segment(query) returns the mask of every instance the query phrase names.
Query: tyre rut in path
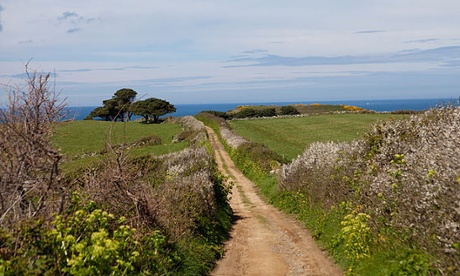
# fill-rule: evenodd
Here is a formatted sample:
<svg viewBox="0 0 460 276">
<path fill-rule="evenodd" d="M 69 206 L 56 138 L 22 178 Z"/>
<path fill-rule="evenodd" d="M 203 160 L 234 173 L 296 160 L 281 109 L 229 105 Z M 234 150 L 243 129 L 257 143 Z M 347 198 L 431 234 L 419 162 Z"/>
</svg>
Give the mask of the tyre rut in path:
<svg viewBox="0 0 460 276">
<path fill-rule="evenodd" d="M 229 177 L 229 181 L 233 181 L 233 186 L 230 204 L 234 212 L 236 219 L 231 232 L 231 239 L 226 243 L 224 256 L 217 264 L 211 275 L 329 275 L 343 275 L 341 269 L 319 248 L 306 230 L 292 218 L 282 213 L 272 206 L 262 200 L 258 195 L 254 184 L 239 171 L 218 139 L 214 131 L 207 127 L 209 138 L 214 149 L 216 161 L 220 171 Z"/>
</svg>

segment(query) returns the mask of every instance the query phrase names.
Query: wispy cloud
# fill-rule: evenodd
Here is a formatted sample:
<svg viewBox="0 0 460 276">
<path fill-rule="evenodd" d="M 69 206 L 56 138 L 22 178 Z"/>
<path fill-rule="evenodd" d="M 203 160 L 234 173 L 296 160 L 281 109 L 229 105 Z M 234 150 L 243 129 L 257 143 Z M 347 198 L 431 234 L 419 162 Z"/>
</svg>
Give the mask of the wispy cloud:
<svg viewBox="0 0 460 276">
<path fill-rule="evenodd" d="M 225 65 L 226 68 L 236 67 L 277 66 L 301 66 L 324 65 L 340 65 L 363 64 L 389 63 L 410 62 L 432 62 L 436 61 L 443 62 L 456 58 L 460 59 L 460 46 L 452 46 L 450 47 L 443 47 L 425 50 L 413 50 L 388 54 L 372 55 L 361 55 L 339 56 L 334 57 L 320 56 L 293 57 L 267 54 L 261 57 L 244 57 L 238 58 L 228 61 L 228 63 L 234 63 L 234 65 Z"/>
<path fill-rule="evenodd" d="M 33 40 L 29 40 L 31 39 L 27 40 L 23 40 L 18 42 L 18 44 L 32 44 L 33 42 Z"/>
<path fill-rule="evenodd" d="M 414 40 L 403 42 L 406 43 L 426 43 L 439 41 L 441 39 L 433 38 L 430 38 L 426 39 Z"/>
<path fill-rule="evenodd" d="M 67 12 L 63 12 L 61 16 L 57 17 L 58 20 L 65 20 L 71 18 L 81 18 L 78 14 L 74 12 L 66 11 Z"/>
<path fill-rule="evenodd" d="M 1 75 L 1 77 L 5 77 L 19 79 L 27 79 L 29 78 L 29 74 L 27 73 L 22 73 L 18 74 L 6 75 Z M 50 74 L 51 77 L 56 78 L 58 75 L 59 74 L 48 72 L 49 73 L 44 72 L 44 74 Z"/>
<path fill-rule="evenodd" d="M 68 30 L 67 33 L 74 33 L 82 31 L 82 29 L 80 28 L 72 28 Z"/>
<path fill-rule="evenodd" d="M 443 67 L 452 68 L 460 68 L 460 59 L 456 60 L 451 60 L 447 61 L 443 64 L 442 65 Z"/>
<path fill-rule="evenodd" d="M 66 11 L 61 14 L 61 15 L 57 17 L 59 24 L 65 24 L 69 25 L 70 28 L 66 31 L 66 33 L 71 34 L 83 31 L 82 24 L 87 24 L 101 20 L 102 19 L 94 17 L 88 18 L 82 16 L 75 12 L 70 11 Z"/>
<path fill-rule="evenodd" d="M 380 33 L 387 32 L 383 30 L 362 30 L 364 31 L 358 31 L 353 33 L 356 34 L 367 34 Z"/>
<path fill-rule="evenodd" d="M 249 50 L 241 52 L 244 54 L 255 54 L 262 53 L 266 53 L 269 51 L 262 49 L 255 49 L 253 50 Z"/>
<path fill-rule="evenodd" d="M 94 69 L 88 68 L 84 68 L 70 69 L 60 70 L 60 72 L 65 73 L 83 72 L 100 71 L 113 71 L 132 70 L 144 70 L 155 69 L 158 67 L 151 66 L 147 66 L 133 65 L 135 66 L 117 67 L 97 68 L 98 69 L 92 68 Z"/>
</svg>

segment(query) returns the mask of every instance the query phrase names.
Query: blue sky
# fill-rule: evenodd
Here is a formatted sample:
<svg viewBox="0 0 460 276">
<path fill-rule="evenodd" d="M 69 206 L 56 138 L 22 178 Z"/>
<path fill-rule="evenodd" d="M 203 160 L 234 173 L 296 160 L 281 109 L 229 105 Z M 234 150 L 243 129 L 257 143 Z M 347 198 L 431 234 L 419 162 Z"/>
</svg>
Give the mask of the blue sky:
<svg viewBox="0 0 460 276">
<path fill-rule="evenodd" d="M 259 102 L 421 98 L 459 98 L 460 91 L 460 0 L 389 0 L 385 1 L 351 0 L 312 1 L 306 0 L 289 0 L 283 1 L 263 0 L 179 0 L 163 1 L 141 0 L 122 1 L 118 0 L 78 1 L 46 0 L 2 0 L 0 4 L 0 84 L 14 85 L 22 81 L 26 63 L 30 60 L 30 67 L 39 71 L 55 72 L 56 87 L 73 106 L 101 105 L 102 100 L 109 98 L 120 88 L 127 87 L 136 90 L 140 98 L 155 97 L 165 99 L 174 104 Z"/>
</svg>

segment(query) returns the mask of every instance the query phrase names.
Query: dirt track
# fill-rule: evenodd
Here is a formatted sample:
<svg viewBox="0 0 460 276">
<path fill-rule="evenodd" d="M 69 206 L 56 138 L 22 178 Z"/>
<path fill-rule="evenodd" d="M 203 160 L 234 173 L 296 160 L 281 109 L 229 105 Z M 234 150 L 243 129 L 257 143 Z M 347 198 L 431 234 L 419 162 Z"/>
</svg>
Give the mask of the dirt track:
<svg viewBox="0 0 460 276">
<path fill-rule="evenodd" d="M 215 156 L 220 170 L 234 183 L 230 203 L 237 218 L 231 233 L 231 238 L 226 244 L 224 258 L 220 260 L 210 275 L 343 275 L 342 271 L 317 246 L 308 232 L 293 219 L 287 216 L 262 200 L 258 195 L 253 183 L 246 178 L 236 167 L 225 150 L 212 129 L 207 128 L 210 140 L 215 151 Z"/>
</svg>

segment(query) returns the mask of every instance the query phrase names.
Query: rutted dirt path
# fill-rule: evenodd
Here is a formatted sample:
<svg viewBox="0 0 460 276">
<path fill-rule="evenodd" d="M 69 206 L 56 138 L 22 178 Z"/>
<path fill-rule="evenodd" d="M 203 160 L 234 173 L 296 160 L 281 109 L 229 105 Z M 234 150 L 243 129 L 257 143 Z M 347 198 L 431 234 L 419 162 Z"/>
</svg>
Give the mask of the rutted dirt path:
<svg viewBox="0 0 460 276">
<path fill-rule="evenodd" d="M 212 129 L 207 128 L 210 140 L 215 152 L 215 157 L 220 170 L 234 183 L 230 203 L 237 218 L 231 233 L 231 238 L 225 246 L 225 254 L 210 275 L 342 275 L 343 273 L 317 246 L 308 232 L 293 219 L 282 213 L 272 206 L 262 200 L 257 194 L 253 183 L 243 176 L 228 155 Z"/>
</svg>

